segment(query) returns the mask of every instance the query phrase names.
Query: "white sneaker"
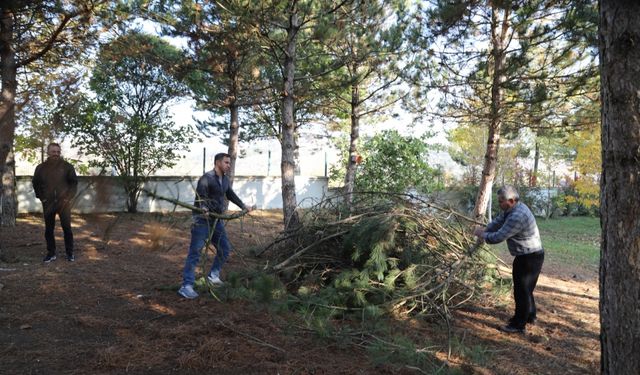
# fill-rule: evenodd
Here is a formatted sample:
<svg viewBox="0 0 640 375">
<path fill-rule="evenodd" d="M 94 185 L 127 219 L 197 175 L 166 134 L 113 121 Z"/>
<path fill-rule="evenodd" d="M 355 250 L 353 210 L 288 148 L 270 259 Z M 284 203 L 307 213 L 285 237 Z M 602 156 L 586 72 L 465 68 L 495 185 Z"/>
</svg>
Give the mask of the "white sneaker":
<svg viewBox="0 0 640 375">
<path fill-rule="evenodd" d="M 178 294 L 185 298 L 190 299 L 194 299 L 198 297 L 198 293 L 194 290 L 192 285 L 184 285 L 179 289 Z"/>
<path fill-rule="evenodd" d="M 213 285 L 220 285 L 224 284 L 222 280 L 219 277 L 219 276 L 213 274 L 209 274 L 207 277 L 208 282 Z"/>
</svg>

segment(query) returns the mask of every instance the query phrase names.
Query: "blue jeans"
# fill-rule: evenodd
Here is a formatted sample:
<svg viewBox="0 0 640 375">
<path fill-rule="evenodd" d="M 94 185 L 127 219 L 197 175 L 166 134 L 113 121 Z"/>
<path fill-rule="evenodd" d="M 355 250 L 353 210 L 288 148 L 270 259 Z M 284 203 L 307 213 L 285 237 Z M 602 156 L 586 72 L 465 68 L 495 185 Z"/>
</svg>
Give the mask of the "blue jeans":
<svg viewBox="0 0 640 375">
<path fill-rule="evenodd" d="M 223 221 L 210 218 L 209 219 L 198 216 L 194 216 L 194 220 L 191 231 L 191 242 L 183 273 L 183 285 L 194 285 L 195 281 L 195 269 L 199 261 L 201 249 L 209 242 L 216 247 L 216 254 L 209 273 L 218 276 L 222 267 L 228 258 L 231 248 L 230 242 L 228 240 Z"/>
</svg>

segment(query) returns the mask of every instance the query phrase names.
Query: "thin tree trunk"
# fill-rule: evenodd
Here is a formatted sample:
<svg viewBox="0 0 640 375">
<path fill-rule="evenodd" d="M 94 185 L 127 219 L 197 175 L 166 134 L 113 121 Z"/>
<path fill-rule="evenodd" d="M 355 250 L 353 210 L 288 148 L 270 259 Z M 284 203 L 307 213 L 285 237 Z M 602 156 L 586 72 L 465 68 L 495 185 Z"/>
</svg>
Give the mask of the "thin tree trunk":
<svg viewBox="0 0 640 375">
<path fill-rule="evenodd" d="M 287 44 L 285 50 L 284 73 L 284 88 L 282 103 L 283 108 L 282 119 L 282 146 L 281 168 L 282 194 L 284 221 L 285 229 L 297 227 L 299 223 L 299 219 L 296 211 L 297 203 L 295 187 L 295 161 L 296 139 L 296 129 L 294 115 L 294 107 L 295 103 L 294 90 L 294 82 L 297 34 L 299 27 L 299 21 L 294 2 L 292 6 L 287 33 Z"/>
<path fill-rule="evenodd" d="M 136 213 L 137 211 L 137 203 L 136 196 L 135 192 L 129 192 L 128 197 L 127 211 L 130 213 Z"/>
<path fill-rule="evenodd" d="M 537 185 L 538 172 L 539 168 L 540 150 L 540 146 L 538 141 L 536 140 L 535 144 L 534 165 L 533 171 L 532 173 L 530 186 L 532 187 L 536 187 Z"/>
<path fill-rule="evenodd" d="M 359 117 L 358 113 L 359 109 L 359 88 L 357 84 L 352 85 L 351 110 L 351 122 L 350 141 L 345 180 L 345 197 L 347 204 L 351 205 L 352 199 L 352 195 L 355 185 L 355 178 L 357 165 L 356 161 L 357 155 L 357 142 L 359 138 Z M 357 72 L 357 67 L 355 71 Z"/>
<path fill-rule="evenodd" d="M 230 185 L 228 186 L 232 187 L 235 174 L 236 164 L 239 146 L 239 107 L 234 103 L 228 106 L 230 117 L 229 137 L 228 152 L 229 156 L 230 154 L 231 164 L 231 168 L 228 174 Z"/>
<path fill-rule="evenodd" d="M 491 37 L 493 65 L 491 96 L 491 111 L 487 145 L 479 189 L 476 199 L 473 215 L 475 219 L 479 220 L 485 215 L 494 180 L 495 178 L 502 120 L 502 85 L 504 81 L 504 67 L 506 56 L 506 49 L 505 42 L 509 25 L 508 10 L 503 10 L 503 20 L 498 22 L 498 9 L 494 7 L 492 10 L 491 31 L 492 37 Z M 501 29 L 497 30 L 500 23 Z"/>
<path fill-rule="evenodd" d="M 2 203 L 1 225 L 6 226 L 14 226 L 15 222 L 17 201 L 15 195 L 15 184 L 13 152 L 13 145 L 16 125 L 15 116 L 15 100 L 17 87 L 15 51 L 13 49 L 13 12 L 6 8 L 2 8 L 0 18 L 0 71 L 1 81 L 0 122 L 0 174 L 2 178 L 2 189 L 0 196 Z"/>
<path fill-rule="evenodd" d="M 602 157 L 603 169 L 601 181 L 601 224 L 602 228 L 600 278 L 601 370 L 603 374 L 637 374 L 640 364 L 640 243 L 640 165 L 637 152 L 640 148 L 640 72 L 640 2 L 628 0 L 600 0 L 600 53 L 602 116 Z"/>
<path fill-rule="evenodd" d="M 137 211 L 137 206 L 139 194 L 140 189 L 133 187 L 125 187 L 125 191 L 127 196 L 127 211 L 130 213 L 136 213 Z"/>
<path fill-rule="evenodd" d="M 229 187 L 232 188 L 235 175 L 236 164 L 239 146 L 239 106 L 234 102 L 228 106 L 230 116 L 229 133 L 229 141 L 227 153 L 230 155 L 231 167 L 227 175 L 229 179 Z M 225 199 L 224 202 L 224 212 L 228 211 L 229 201 Z"/>
<path fill-rule="evenodd" d="M 128 192 L 128 202 L 127 204 L 128 212 L 132 213 L 136 213 L 137 209 L 138 187 L 141 183 L 140 181 L 138 169 L 140 165 L 141 156 L 140 147 L 140 142 L 136 142 L 134 146 L 133 157 L 132 169 L 133 169 L 131 176 L 126 178 L 128 179 L 129 189 L 125 188 Z M 138 132 L 137 138 L 138 140 L 143 139 L 144 135 Z M 140 120 L 144 123 L 147 120 Z"/>
</svg>

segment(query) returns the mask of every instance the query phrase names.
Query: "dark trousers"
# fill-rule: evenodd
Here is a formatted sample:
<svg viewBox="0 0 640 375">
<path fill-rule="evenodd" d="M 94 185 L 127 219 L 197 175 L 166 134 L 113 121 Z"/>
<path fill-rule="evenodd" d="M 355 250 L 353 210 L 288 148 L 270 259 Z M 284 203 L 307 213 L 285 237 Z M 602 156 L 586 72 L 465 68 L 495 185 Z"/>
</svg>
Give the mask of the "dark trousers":
<svg viewBox="0 0 640 375">
<path fill-rule="evenodd" d="M 533 294 L 544 260 L 544 251 L 534 253 L 516 256 L 513 262 L 512 276 L 514 287 L 515 311 L 514 317 L 510 321 L 510 325 L 519 328 L 524 328 L 527 322 L 530 322 L 536 318 L 536 308 Z"/>
<path fill-rule="evenodd" d="M 74 250 L 73 237 L 71 226 L 71 204 L 67 201 L 58 201 L 48 202 L 49 201 L 43 203 L 43 213 L 45 224 L 45 238 L 47 246 L 47 255 L 56 255 L 56 246 L 54 234 L 56 213 L 59 216 L 64 235 L 65 250 L 67 255 L 72 255 Z"/>
</svg>

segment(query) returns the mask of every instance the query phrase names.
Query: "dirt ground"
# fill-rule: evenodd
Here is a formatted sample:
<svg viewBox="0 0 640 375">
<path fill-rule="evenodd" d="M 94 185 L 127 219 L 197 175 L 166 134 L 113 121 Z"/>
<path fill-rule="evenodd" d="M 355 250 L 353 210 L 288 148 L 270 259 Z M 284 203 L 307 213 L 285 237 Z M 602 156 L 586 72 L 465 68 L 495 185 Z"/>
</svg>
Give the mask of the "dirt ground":
<svg viewBox="0 0 640 375">
<path fill-rule="evenodd" d="M 424 372 L 410 366 L 378 364 L 365 349 L 323 339 L 300 323 L 299 315 L 274 312 L 264 305 L 247 301 L 220 302 L 208 294 L 190 302 L 176 295 L 189 239 L 190 215 L 105 214 L 73 216 L 77 262 L 71 263 L 64 259 L 61 229 L 56 229 L 59 260 L 47 265 L 41 263 L 45 251 L 42 218 L 32 215 L 20 217 L 15 228 L 2 228 L 0 267 L 0 374 L 390 374 L 395 373 L 418 374 Z M 549 254 L 536 293 L 539 321 L 524 334 L 507 335 L 496 330 L 512 313 L 512 300 L 508 296 L 498 303 L 492 298 L 456 311 L 453 329 L 460 348 L 476 349 L 476 357 L 468 351 L 454 350 L 449 358 L 443 328 L 422 320 L 399 321 L 397 325 L 410 330 L 412 337 L 424 337 L 437 359 L 463 373 L 478 374 L 582 374 L 599 372 L 599 329 L 597 272 L 593 269 L 568 268 L 553 261 Z M 247 218 L 229 223 L 227 229 L 236 251 L 223 271 L 223 278 L 231 271 L 252 268 L 265 262 L 250 255 L 250 250 L 266 243 L 279 230 L 281 220 L 278 212 L 254 212 Z"/>
</svg>

